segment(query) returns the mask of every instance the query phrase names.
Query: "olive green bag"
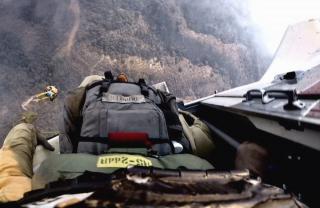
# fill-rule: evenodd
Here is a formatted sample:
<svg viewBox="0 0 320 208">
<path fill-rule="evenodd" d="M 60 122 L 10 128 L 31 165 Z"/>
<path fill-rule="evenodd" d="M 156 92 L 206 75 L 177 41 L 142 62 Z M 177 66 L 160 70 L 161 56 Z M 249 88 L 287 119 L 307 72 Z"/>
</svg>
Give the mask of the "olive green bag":
<svg viewBox="0 0 320 208">
<path fill-rule="evenodd" d="M 44 160 L 32 179 L 32 183 L 33 189 L 43 188 L 45 184 L 62 179 L 71 179 L 83 174 L 86 171 L 107 173 L 111 173 L 121 168 L 127 168 L 123 166 L 125 162 L 125 166 L 130 167 L 127 162 L 131 160 L 139 160 L 141 166 L 147 167 L 150 166 L 163 169 L 175 169 L 204 170 L 213 169 L 214 167 L 207 161 L 191 154 L 175 154 L 163 156 L 146 156 L 146 154 L 141 154 L 141 150 L 134 153 L 134 148 L 130 148 L 130 154 L 128 151 L 129 149 L 123 149 L 117 148 L 117 152 L 101 155 L 93 155 L 80 153 L 74 154 L 53 154 L 45 160 Z M 127 159 L 126 163 L 123 159 Z"/>
<path fill-rule="evenodd" d="M 179 118 L 183 128 L 183 131 L 185 135 L 189 141 L 192 149 L 193 154 L 206 159 L 211 159 L 214 151 L 215 149 L 214 140 L 210 133 L 210 131 L 207 125 L 198 118 L 192 114 L 188 112 L 184 111 L 179 111 Z"/>
</svg>

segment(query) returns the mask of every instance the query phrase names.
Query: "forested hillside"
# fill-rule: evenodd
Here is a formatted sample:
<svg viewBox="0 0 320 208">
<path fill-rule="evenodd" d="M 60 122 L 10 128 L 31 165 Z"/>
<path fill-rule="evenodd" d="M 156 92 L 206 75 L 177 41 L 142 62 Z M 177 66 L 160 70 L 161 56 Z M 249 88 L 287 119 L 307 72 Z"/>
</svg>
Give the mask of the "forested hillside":
<svg viewBox="0 0 320 208">
<path fill-rule="evenodd" d="M 68 90 L 76 87 L 85 76 L 92 74 L 102 74 L 107 70 L 112 70 L 115 74 L 121 71 L 126 72 L 133 81 L 141 77 L 145 78 L 150 84 L 159 82 L 166 81 L 171 92 L 180 98 L 190 100 L 212 94 L 216 90 L 220 91 L 257 80 L 266 68 L 271 58 L 260 51 L 262 46 L 257 44 L 253 35 L 254 29 L 250 22 L 250 18 L 244 1 L 208 0 L 198 1 L 188 0 L 38 0 L 2 0 L 0 4 L 0 134 L 2 139 L 22 113 L 21 103 L 32 95 L 43 90 L 46 85 L 54 85 L 58 87 L 61 93 L 54 103 L 45 103 L 33 108 L 39 115 L 38 128 L 45 130 L 56 130 L 63 98 Z"/>
</svg>

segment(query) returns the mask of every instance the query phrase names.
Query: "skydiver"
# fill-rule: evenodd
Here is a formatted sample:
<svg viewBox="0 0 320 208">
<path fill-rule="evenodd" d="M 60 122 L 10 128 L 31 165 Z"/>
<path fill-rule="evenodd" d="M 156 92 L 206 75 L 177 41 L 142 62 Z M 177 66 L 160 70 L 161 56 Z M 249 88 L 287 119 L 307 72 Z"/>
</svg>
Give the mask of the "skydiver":
<svg viewBox="0 0 320 208">
<path fill-rule="evenodd" d="M 0 150 L 0 202 L 16 201 L 22 198 L 24 193 L 30 191 L 34 187 L 38 186 L 32 183 L 33 171 L 32 162 L 33 156 L 37 145 L 42 145 L 48 150 L 52 151 L 55 149 L 38 132 L 34 125 L 24 118 L 20 123 L 11 130 L 5 139 L 3 146 Z M 197 124 L 191 130 L 185 120 L 180 115 L 180 119 L 185 122 L 180 123 L 175 104 L 175 96 L 164 92 L 159 92 L 160 106 L 161 104 L 167 121 L 169 134 L 179 141 L 162 147 L 162 144 L 153 144 L 153 149 L 152 154 L 156 155 L 158 150 L 159 154 L 167 155 L 174 154 L 177 149 L 181 153 L 189 153 L 196 152 L 197 145 L 205 149 L 205 152 L 210 152 L 210 148 L 214 148 L 209 131 L 201 121 L 194 117 L 189 118 Z M 98 81 L 105 80 L 100 76 L 94 75 L 85 78 L 78 88 L 69 93 L 65 101 L 64 114 L 60 127 L 60 149 L 61 153 L 68 153 L 77 152 L 78 150 L 74 151 L 74 142 L 69 139 L 79 135 L 81 130 L 82 110 L 87 94 L 87 87 Z M 164 161 L 159 161 L 166 165 L 170 165 L 176 167 L 185 166 L 189 166 L 195 169 L 210 169 L 214 167 L 211 164 L 204 160 L 188 154 L 182 154 L 171 160 L 164 156 Z M 87 148 L 81 151 L 94 154 L 108 153 L 107 146 L 102 145 L 99 150 L 96 144 L 89 146 L 90 152 Z M 115 80 L 116 83 L 128 83 L 128 78 L 124 73 L 120 73 Z M 59 167 L 53 167 L 50 170 L 46 169 L 44 174 L 59 172 L 52 169 L 56 168 L 59 169 Z M 182 129 L 187 129 L 186 138 L 177 138 L 181 136 Z M 195 142 L 194 134 L 205 142 Z M 141 157 L 147 161 L 151 159 L 146 151 L 146 155 Z M 106 72 L 106 78 L 112 79 L 112 75 Z M 147 87 L 143 81 L 141 81 L 141 89 Z M 136 136 L 140 134 L 130 134 L 130 132 L 124 136 Z M 134 96 L 130 98 L 143 98 L 140 96 Z M 186 111 L 183 116 L 190 116 Z M 119 133 L 116 137 L 122 136 Z M 198 150 L 200 156 L 202 152 Z M 123 151 L 131 154 L 132 152 Z M 164 138 L 166 137 L 166 133 L 164 133 Z M 149 88 L 145 89 L 145 93 Z M 133 100 L 129 99 L 129 103 Z M 128 150 L 127 146 L 124 150 Z"/>
</svg>

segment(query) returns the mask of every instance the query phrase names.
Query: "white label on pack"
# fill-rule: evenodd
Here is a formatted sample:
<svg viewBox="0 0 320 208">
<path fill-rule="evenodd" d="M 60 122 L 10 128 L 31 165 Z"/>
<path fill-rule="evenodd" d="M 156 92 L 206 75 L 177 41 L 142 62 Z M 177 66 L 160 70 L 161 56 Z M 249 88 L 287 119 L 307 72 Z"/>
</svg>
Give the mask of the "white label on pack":
<svg viewBox="0 0 320 208">
<path fill-rule="evenodd" d="M 116 95 L 108 93 L 104 93 L 102 99 L 103 102 L 123 103 L 145 103 L 146 101 L 144 96 L 142 95 L 136 95 L 126 96 Z"/>
<path fill-rule="evenodd" d="M 152 161 L 142 156 L 135 155 L 121 154 L 115 154 L 117 155 L 112 155 L 100 156 L 97 161 L 97 167 L 100 168 L 125 168 L 129 166 L 138 166 L 147 167 L 152 166 Z"/>
</svg>

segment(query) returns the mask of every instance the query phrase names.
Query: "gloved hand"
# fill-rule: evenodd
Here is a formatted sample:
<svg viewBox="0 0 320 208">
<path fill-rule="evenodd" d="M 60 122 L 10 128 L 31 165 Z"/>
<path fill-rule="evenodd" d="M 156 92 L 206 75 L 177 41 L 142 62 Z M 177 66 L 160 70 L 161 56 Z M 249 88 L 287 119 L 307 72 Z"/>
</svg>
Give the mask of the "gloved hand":
<svg viewBox="0 0 320 208">
<path fill-rule="evenodd" d="M 37 132 L 37 144 L 40 145 L 41 145 L 46 149 L 50 151 L 54 151 L 55 149 L 42 134 L 38 131 Z"/>
</svg>

